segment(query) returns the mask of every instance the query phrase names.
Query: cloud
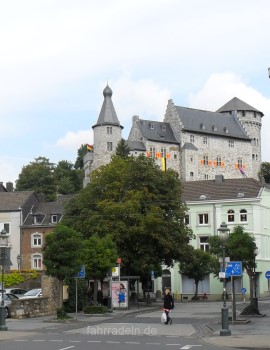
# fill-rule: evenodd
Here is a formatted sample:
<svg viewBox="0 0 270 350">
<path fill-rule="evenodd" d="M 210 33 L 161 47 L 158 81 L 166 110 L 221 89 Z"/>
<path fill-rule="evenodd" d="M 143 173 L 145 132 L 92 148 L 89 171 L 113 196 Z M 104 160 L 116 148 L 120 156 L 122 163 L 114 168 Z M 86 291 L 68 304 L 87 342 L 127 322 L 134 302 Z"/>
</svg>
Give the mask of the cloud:
<svg viewBox="0 0 270 350">
<path fill-rule="evenodd" d="M 264 117 L 262 119 L 262 160 L 269 162 L 270 160 L 270 144 L 268 140 L 269 136 L 270 122 L 269 115 L 270 117 L 270 99 L 264 96 L 258 91 L 247 84 L 241 77 L 230 72 L 225 73 L 212 74 L 207 80 L 201 89 L 197 92 L 189 95 L 188 99 L 190 107 L 215 111 L 235 96 L 257 109 L 264 113 Z"/>
<path fill-rule="evenodd" d="M 87 143 L 92 144 L 93 142 L 93 137 L 92 132 L 91 134 L 89 130 L 79 130 L 81 131 L 74 132 L 70 131 L 68 132 L 61 138 L 56 141 L 55 146 L 62 149 L 74 151 L 74 150 L 78 150 L 82 144 L 86 144 Z"/>
</svg>

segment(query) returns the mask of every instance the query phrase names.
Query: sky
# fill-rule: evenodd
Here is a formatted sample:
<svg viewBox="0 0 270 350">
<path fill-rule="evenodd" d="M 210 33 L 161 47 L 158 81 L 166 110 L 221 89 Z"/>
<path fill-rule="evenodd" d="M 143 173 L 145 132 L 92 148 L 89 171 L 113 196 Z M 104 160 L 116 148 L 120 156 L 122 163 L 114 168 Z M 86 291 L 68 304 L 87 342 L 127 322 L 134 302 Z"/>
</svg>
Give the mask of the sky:
<svg viewBox="0 0 270 350">
<path fill-rule="evenodd" d="M 0 180 L 5 184 L 10 181 L 15 183 L 23 167 L 39 157 L 45 157 L 55 164 L 64 159 L 75 164 L 78 150 L 83 143 L 93 144 L 92 127 L 97 121 L 103 100 L 103 90 L 108 82 L 113 91 L 112 99 L 120 122 L 124 127 L 122 136 L 127 139 L 130 130 L 133 114 L 141 118 L 160 121 L 164 118 L 168 99 L 172 99 L 175 105 L 214 111 L 236 96 L 265 114 L 262 120 L 262 161 L 270 162 L 270 143 L 268 139 L 270 127 L 270 81 L 268 75 L 270 64 L 270 37 L 269 22 L 270 0 L 135 0 L 0 0 L 0 131 Z"/>
</svg>

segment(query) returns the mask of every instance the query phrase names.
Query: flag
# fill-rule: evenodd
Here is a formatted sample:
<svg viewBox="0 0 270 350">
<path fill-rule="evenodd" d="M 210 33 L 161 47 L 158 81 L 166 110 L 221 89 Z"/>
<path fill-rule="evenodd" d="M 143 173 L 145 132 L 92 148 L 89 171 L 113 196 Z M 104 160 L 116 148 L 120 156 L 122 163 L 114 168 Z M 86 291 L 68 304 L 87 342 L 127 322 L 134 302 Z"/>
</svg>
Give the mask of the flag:
<svg viewBox="0 0 270 350">
<path fill-rule="evenodd" d="M 244 177 L 247 177 L 247 175 L 242 167 L 239 167 L 240 172 L 241 172 Z"/>
<path fill-rule="evenodd" d="M 162 171 L 166 171 L 166 158 L 163 157 L 162 160 Z"/>
<path fill-rule="evenodd" d="M 93 152 L 94 150 L 94 149 L 93 145 L 86 144 L 88 145 L 86 145 L 87 147 L 87 151 L 89 152 Z"/>
</svg>

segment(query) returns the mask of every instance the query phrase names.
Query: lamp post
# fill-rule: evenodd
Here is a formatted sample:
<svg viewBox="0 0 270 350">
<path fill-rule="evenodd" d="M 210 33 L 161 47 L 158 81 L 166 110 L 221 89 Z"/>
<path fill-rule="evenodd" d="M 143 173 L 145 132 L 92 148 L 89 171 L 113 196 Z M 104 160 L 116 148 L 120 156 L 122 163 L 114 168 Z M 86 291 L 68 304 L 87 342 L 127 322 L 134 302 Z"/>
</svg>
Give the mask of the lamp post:
<svg viewBox="0 0 270 350">
<path fill-rule="evenodd" d="M 253 301 L 254 305 L 258 311 L 258 306 L 257 289 L 256 272 L 256 258 L 259 252 L 259 250 L 256 246 L 254 249 L 254 263 L 253 280 L 253 287 L 254 291 L 253 296 Z"/>
<path fill-rule="evenodd" d="M 226 304 L 226 298 L 227 296 L 226 289 L 225 260 L 225 245 L 229 235 L 230 231 L 225 222 L 222 222 L 220 226 L 217 231 L 218 231 L 218 235 L 222 243 L 222 257 L 223 287 L 223 305 L 221 310 L 222 324 L 222 328 L 220 331 L 220 336 L 230 336 L 231 332 L 229 328 L 229 321 L 228 308 Z"/>
<path fill-rule="evenodd" d="M 21 255 L 17 255 L 17 260 L 18 270 L 21 270 L 22 256 Z"/>
<path fill-rule="evenodd" d="M 6 255 L 6 249 L 8 241 L 7 241 L 9 234 L 3 229 L 0 233 L 1 240 L 0 244 L 1 244 L 1 287 L 1 297 L 0 316 L 0 331 L 7 331 L 8 329 L 6 325 L 6 310 L 4 304 L 4 267 Z"/>
</svg>

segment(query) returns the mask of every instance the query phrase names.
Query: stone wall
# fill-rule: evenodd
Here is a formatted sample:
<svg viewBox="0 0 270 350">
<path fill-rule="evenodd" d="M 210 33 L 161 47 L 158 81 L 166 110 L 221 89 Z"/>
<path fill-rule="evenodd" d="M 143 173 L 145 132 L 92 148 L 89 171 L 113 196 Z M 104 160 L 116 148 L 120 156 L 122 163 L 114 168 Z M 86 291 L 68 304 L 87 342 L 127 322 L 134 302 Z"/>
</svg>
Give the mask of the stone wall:
<svg viewBox="0 0 270 350">
<path fill-rule="evenodd" d="M 22 299 L 14 300 L 11 305 L 10 310 L 10 314 L 11 318 L 19 319 L 26 318 L 32 318 L 41 316 L 52 315 L 56 313 L 55 310 L 52 310 L 49 298 L 43 297 L 38 297 L 40 298 Z"/>
</svg>

